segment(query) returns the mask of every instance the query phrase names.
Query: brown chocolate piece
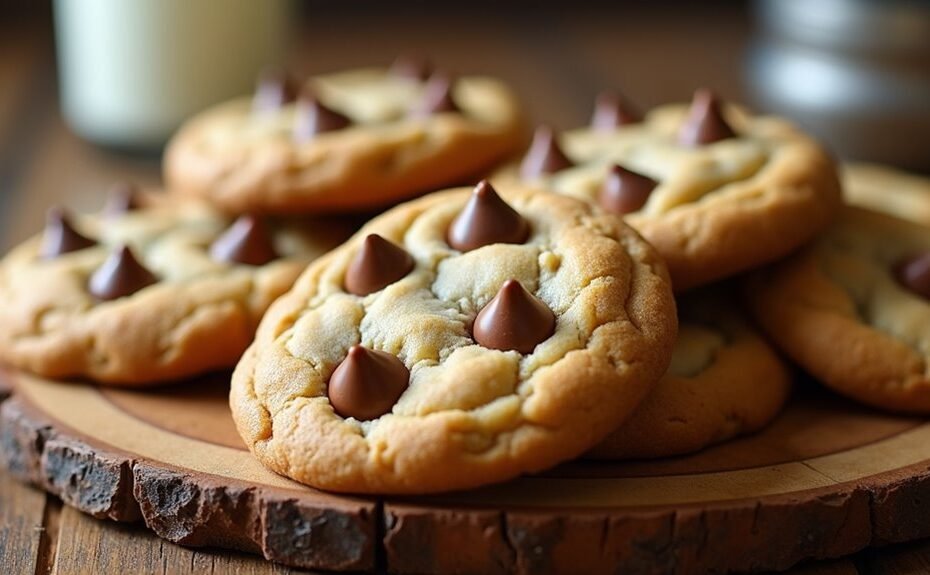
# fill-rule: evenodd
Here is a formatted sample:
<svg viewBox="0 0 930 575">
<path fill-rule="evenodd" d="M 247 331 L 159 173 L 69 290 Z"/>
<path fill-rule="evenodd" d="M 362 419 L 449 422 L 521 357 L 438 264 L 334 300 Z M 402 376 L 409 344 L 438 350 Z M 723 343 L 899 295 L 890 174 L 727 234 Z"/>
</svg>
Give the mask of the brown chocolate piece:
<svg viewBox="0 0 930 575">
<path fill-rule="evenodd" d="M 509 351 L 514 350 L 524 354 L 530 354 L 537 345 L 551 336 L 555 327 L 555 317 L 551 310 L 535 296 L 527 291 L 518 281 L 512 279 L 505 282 L 493 299 L 478 313 L 473 326 L 473 336 L 476 342 L 487 348 Z"/>
<path fill-rule="evenodd" d="M 566 156 L 559 146 L 552 130 L 547 126 L 539 126 L 536 130 L 530 147 L 521 164 L 520 175 L 525 180 L 531 180 L 546 174 L 550 174 L 574 166 L 573 162 Z"/>
<path fill-rule="evenodd" d="M 596 131 L 612 131 L 618 127 L 625 125 L 642 122 L 642 115 L 630 106 L 626 99 L 618 93 L 612 92 L 603 92 L 597 96 L 590 126 Z"/>
<path fill-rule="evenodd" d="M 619 214 L 625 214 L 637 211 L 645 204 L 654 188 L 658 185 L 656 181 L 648 177 L 614 164 L 610 170 L 599 195 L 599 205 L 608 212 Z"/>
<path fill-rule="evenodd" d="M 361 247 L 348 267 L 344 283 L 347 291 L 356 295 L 363 296 L 380 290 L 406 276 L 414 268 L 414 261 L 411 255 L 399 246 L 377 234 L 369 234 L 363 241 Z"/>
<path fill-rule="evenodd" d="M 253 215 L 242 215 L 222 234 L 211 244 L 209 252 L 213 260 L 257 266 L 263 265 L 279 257 L 274 247 L 272 237 L 261 219 Z"/>
<path fill-rule="evenodd" d="M 447 241 L 451 247 L 464 252 L 479 248 L 490 244 L 499 243 L 519 244 L 524 242 L 529 234 L 529 224 L 523 217 L 500 197 L 488 181 L 483 180 L 475 188 L 467 204 L 451 224 L 447 234 Z"/>
<path fill-rule="evenodd" d="M 275 111 L 286 105 L 295 101 L 298 94 L 298 85 L 286 71 L 280 70 L 270 70 L 265 72 L 260 76 L 253 99 L 253 111 L 260 113 Z"/>
<path fill-rule="evenodd" d="M 351 125 L 351 120 L 346 116 L 327 107 L 321 103 L 312 92 L 305 91 L 300 97 L 297 103 L 297 109 L 294 130 L 294 138 L 300 142 L 308 140 L 319 134 L 345 128 Z"/>
<path fill-rule="evenodd" d="M 141 207 L 138 195 L 138 188 L 133 184 L 126 182 L 116 182 L 109 188 L 107 200 L 102 213 L 108 216 L 115 216 L 139 209 Z"/>
<path fill-rule="evenodd" d="M 435 73 L 429 79 L 423 89 L 423 93 L 420 100 L 416 102 L 411 110 L 410 115 L 414 117 L 425 117 L 439 113 L 460 112 L 460 109 L 453 99 L 452 94 L 453 83 L 445 74 Z"/>
<path fill-rule="evenodd" d="M 390 68 L 390 73 L 395 76 L 406 79 L 421 81 L 428 79 L 433 72 L 433 65 L 428 59 L 414 55 L 400 55 L 393 63 Z"/>
<path fill-rule="evenodd" d="M 48 259 L 67 253 L 79 250 L 96 245 L 95 241 L 81 234 L 74 229 L 65 210 L 59 207 L 54 207 L 48 210 L 46 218 L 46 225 L 39 250 L 39 258 Z"/>
<path fill-rule="evenodd" d="M 930 252 L 926 252 L 909 258 L 899 264 L 896 269 L 896 274 L 897 279 L 901 285 L 910 291 L 917 294 L 926 299 L 930 300 Z"/>
<path fill-rule="evenodd" d="M 88 286 L 90 293 L 100 300 L 111 300 L 130 295 L 158 281 L 157 277 L 139 263 L 128 246 L 120 245 L 114 250 L 103 264 L 91 275 Z"/>
<path fill-rule="evenodd" d="M 394 355 L 382 351 L 369 349 L 359 345 L 354 345 L 349 349 L 346 357 L 335 369 L 328 383 L 328 397 L 336 413 L 344 417 L 352 417 L 362 421 L 375 419 L 389 412 L 408 386 L 409 372 L 405 365 Z"/>
<path fill-rule="evenodd" d="M 687 117 L 678 134 L 678 141 L 681 145 L 693 147 L 711 143 L 730 138 L 736 137 L 736 133 L 727 123 L 723 116 L 720 99 L 708 89 L 700 89 L 695 92 L 690 110 Z"/>
</svg>

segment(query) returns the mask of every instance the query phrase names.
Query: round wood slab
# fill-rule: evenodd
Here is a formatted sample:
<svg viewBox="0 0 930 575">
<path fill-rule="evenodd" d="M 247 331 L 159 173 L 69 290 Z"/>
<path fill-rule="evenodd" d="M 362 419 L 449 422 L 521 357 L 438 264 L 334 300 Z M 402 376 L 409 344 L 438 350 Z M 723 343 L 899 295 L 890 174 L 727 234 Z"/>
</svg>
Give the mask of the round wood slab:
<svg viewBox="0 0 930 575">
<path fill-rule="evenodd" d="M 248 454 L 235 432 L 227 406 L 227 377 L 219 375 L 165 389 L 139 392 L 104 389 L 77 383 L 61 385 L 31 376 L 6 373 L 14 394 L 0 408 L 0 460 L 16 475 L 60 496 L 65 502 L 95 516 L 122 521 L 142 520 L 160 536 L 185 545 L 209 545 L 251 551 L 287 565 L 326 569 L 407 573 L 703 573 L 709 571 L 784 569 L 803 559 L 841 556 L 869 546 L 930 536 L 930 424 L 920 419 L 890 415 L 862 408 L 807 385 L 786 412 L 764 432 L 687 457 L 631 463 L 575 462 L 543 474 L 471 492 L 416 498 L 359 498 L 333 495 L 307 488 L 265 470 Z"/>
</svg>

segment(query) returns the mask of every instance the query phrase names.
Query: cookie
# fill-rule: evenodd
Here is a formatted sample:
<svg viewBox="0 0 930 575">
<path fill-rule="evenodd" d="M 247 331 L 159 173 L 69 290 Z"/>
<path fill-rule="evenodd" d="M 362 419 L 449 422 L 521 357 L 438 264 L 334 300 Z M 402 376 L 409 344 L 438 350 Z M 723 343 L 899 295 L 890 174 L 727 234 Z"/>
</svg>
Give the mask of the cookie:
<svg viewBox="0 0 930 575">
<path fill-rule="evenodd" d="M 655 246 L 667 262 L 676 291 L 682 291 L 742 272 L 790 253 L 828 225 L 840 204 L 840 187 L 833 161 L 816 142 L 780 118 L 754 116 L 739 108 L 724 105 L 709 92 L 699 91 L 691 105 L 660 106 L 642 117 L 620 97 L 608 95 L 599 98 L 590 126 L 558 135 L 546 128 L 539 129 L 521 164 L 507 167 L 499 176 L 583 199 L 621 216 Z"/>
<path fill-rule="evenodd" d="M 875 164 L 857 164 L 844 164 L 842 171 L 845 198 L 849 203 L 921 224 L 930 227 L 930 179 L 893 168 Z"/>
<path fill-rule="evenodd" d="M 873 406 L 901 412 L 930 413 L 930 231 L 925 227 L 860 208 L 849 207 L 844 209 L 838 222 L 810 247 L 786 260 L 753 275 L 747 282 L 747 294 L 757 321 L 784 352 L 818 379 L 839 393 Z"/>
<path fill-rule="evenodd" d="M 433 194 L 398 207 L 371 221 L 350 241 L 312 264 L 288 294 L 277 300 L 261 323 L 256 338 L 234 372 L 230 402 L 240 436 L 261 462 L 282 475 L 325 490 L 366 493 L 421 493 L 471 488 L 543 469 L 581 454 L 602 439 L 633 410 L 667 368 L 676 332 L 675 306 L 665 266 L 653 249 L 619 220 L 575 199 L 513 187 L 498 193 L 484 181 L 473 192 L 465 188 Z"/>
<path fill-rule="evenodd" d="M 420 193 L 476 179 L 504 158 L 516 153 L 524 141 L 518 103 L 506 84 L 488 77 L 470 76 L 451 78 L 437 72 L 422 80 L 423 66 L 397 66 L 393 69 L 362 69 L 311 77 L 301 87 L 281 77 L 265 78 L 255 96 L 222 104 L 193 118 L 181 128 L 168 146 L 165 159 L 165 178 L 172 190 L 205 198 L 230 212 L 356 212 L 384 206 Z"/>
<path fill-rule="evenodd" d="M 734 298 L 714 287 L 678 299 L 679 330 L 669 370 L 630 418 L 589 453 L 590 457 L 602 459 L 651 458 L 691 453 L 738 436 L 756 432 L 770 423 L 781 411 L 790 393 L 792 380 L 789 369 L 767 342 L 733 304 Z"/>
<path fill-rule="evenodd" d="M 197 201 L 175 201 L 158 194 L 136 194 L 124 192 L 114 195 L 103 212 L 93 215 L 71 215 L 56 207 L 50 211 L 45 231 L 12 250 L 0 263 L 0 358 L 4 363 L 51 378 L 81 377 L 108 384 L 130 386 L 151 385 L 215 369 L 232 367 L 251 341 L 258 321 L 271 302 L 289 288 L 308 262 L 348 236 L 351 230 L 338 223 L 310 222 L 287 225 L 271 223 L 255 216 L 242 216 L 234 220 Z"/>
</svg>

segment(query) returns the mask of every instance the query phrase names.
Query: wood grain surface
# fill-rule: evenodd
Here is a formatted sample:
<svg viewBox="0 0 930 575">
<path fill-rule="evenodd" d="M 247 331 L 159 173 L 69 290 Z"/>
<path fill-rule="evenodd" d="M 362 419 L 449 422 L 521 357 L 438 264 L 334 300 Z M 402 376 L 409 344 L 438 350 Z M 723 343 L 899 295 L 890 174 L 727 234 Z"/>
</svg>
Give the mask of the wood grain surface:
<svg viewBox="0 0 930 575">
<path fill-rule="evenodd" d="M 226 405 L 227 373 L 186 382 L 178 390 L 116 391 L 74 382 L 53 382 L 22 373 L 5 372 L 14 394 L 0 406 L 0 460 L 16 478 L 35 484 L 89 515 L 121 522 L 142 522 L 162 539 L 195 547 L 218 547 L 256 553 L 285 565 L 325 569 L 404 573 L 597 573 L 615 569 L 621 572 L 690 574 L 789 568 L 803 560 L 844 556 L 872 546 L 930 536 L 930 424 L 912 417 L 887 415 L 835 398 L 820 389 L 802 390 L 779 420 L 763 432 L 683 458 L 634 463 L 572 462 L 541 474 L 466 492 L 402 498 L 356 498 L 320 492 L 279 477 L 259 466 L 236 437 Z M 855 429 L 855 433 L 821 433 L 824 428 Z"/>
<path fill-rule="evenodd" d="M 594 93 L 606 87 L 623 89 L 641 108 L 686 97 L 695 86 L 716 86 L 726 97 L 741 98 L 746 94 L 741 81 L 742 51 L 751 39 L 747 14 L 730 6 L 678 3 L 673 10 L 661 7 L 633 12 L 619 8 L 588 9 L 566 19 L 560 11 L 533 9 L 472 10 L 469 4 L 441 19 L 423 19 L 422 7 L 357 9 L 332 7 L 332 14 L 310 17 L 293 44 L 289 63 L 296 72 L 307 73 L 388 60 L 403 51 L 429 54 L 452 72 L 482 71 L 507 77 L 526 101 L 529 115 L 563 129 L 586 121 Z M 0 23 L 0 248 L 4 249 L 39 230 L 46 209 L 57 202 L 85 210 L 98 206 L 105 186 L 114 180 L 129 179 L 145 184 L 159 182 L 158 158 L 128 157 L 101 151 L 81 141 L 68 131 L 57 112 L 51 35 L 48 21 Z M 63 505 L 58 498 L 14 480 L 7 471 L 0 470 L 0 573 L 296 573 L 255 556 L 226 551 L 183 548 L 159 538 L 141 524 L 96 519 Z M 796 575 L 898 574 L 930 572 L 930 542 L 919 542 L 868 550 L 849 558 L 800 565 L 789 571 Z M 893 535 L 893 517 L 886 517 L 888 533 Z M 105 503 L 98 514 L 108 515 Z"/>
</svg>

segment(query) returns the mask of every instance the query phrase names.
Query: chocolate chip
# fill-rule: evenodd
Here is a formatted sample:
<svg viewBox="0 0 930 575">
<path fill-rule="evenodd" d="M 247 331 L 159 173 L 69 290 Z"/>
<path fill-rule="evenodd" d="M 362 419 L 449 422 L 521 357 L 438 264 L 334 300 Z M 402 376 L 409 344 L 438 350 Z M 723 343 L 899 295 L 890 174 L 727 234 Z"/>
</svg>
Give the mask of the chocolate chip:
<svg viewBox="0 0 930 575">
<path fill-rule="evenodd" d="M 475 188 L 468 202 L 452 223 L 447 234 L 447 241 L 451 247 L 464 252 L 495 243 L 519 244 L 524 242 L 529 234 L 529 223 L 499 196 L 490 183 L 485 180 L 480 182 Z"/>
<path fill-rule="evenodd" d="M 328 397 L 336 413 L 344 417 L 351 417 L 362 421 L 375 419 L 389 412 L 408 386 L 409 372 L 405 365 L 395 356 L 385 352 L 366 348 L 356 344 L 349 349 L 346 357 L 335 369 L 328 383 Z"/>
<path fill-rule="evenodd" d="M 140 205 L 138 194 L 138 188 L 133 184 L 126 182 L 116 182 L 109 189 L 106 203 L 102 212 L 108 216 L 115 216 L 139 209 Z"/>
<path fill-rule="evenodd" d="M 120 245 L 110 254 L 105 262 L 91 275 L 88 286 L 90 293 L 100 300 L 111 300 L 130 295 L 150 285 L 157 283 L 158 279 L 148 270 L 140 264 L 126 245 Z"/>
<path fill-rule="evenodd" d="M 525 354 L 531 353 L 537 345 L 551 336 L 555 327 L 555 317 L 551 310 L 542 302 L 528 291 L 517 281 L 512 279 L 505 282 L 493 299 L 478 313 L 473 325 L 473 336 L 476 342 L 487 348 L 507 351 L 512 350 Z"/>
<path fill-rule="evenodd" d="M 74 229 L 65 210 L 59 207 L 54 207 L 48 210 L 46 218 L 46 224 L 39 250 L 39 257 L 47 259 L 96 245 L 95 241 L 81 234 Z"/>
<path fill-rule="evenodd" d="M 401 55 L 393 63 L 390 69 L 391 74 L 401 78 L 419 81 L 424 81 L 429 78 L 433 71 L 433 67 L 430 61 L 425 58 L 413 55 Z"/>
<path fill-rule="evenodd" d="M 272 237 L 262 220 L 252 215 L 242 215 L 221 235 L 210 246 L 209 252 L 213 260 L 257 266 L 263 265 L 279 257 L 273 245 Z"/>
<path fill-rule="evenodd" d="M 574 166 L 560 148 L 551 129 L 546 126 L 540 126 L 536 130 L 530 147 L 521 164 L 520 171 L 521 177 L 525 180 L 531 180 L 546 174 L 550 174 Z"/>
<path fill-rule="evenodd" d="M 678 140 L 681 145 L 694 147 L 715 142 L 737 136 L 735 132 L 727 123 L 723 116 L 720 101 L 714 93 L 706 89 L 701 89 L 696 91 L 687 117 L 678 134 Z"/>
<path fill-rule="evenodd" d="M 294 137 L 299 142 L 308 140 L 319 134 L 345 128 L 351 125 L 351 120 L 346 116 L 327 107 L 320 102 L 313 93 L 304 91 L 297 103 L 294 131 Z"/>
<path fill-rule="evenodd" d="M 275 111 L 296 100 L 298 92 L 298 85 L 287 72 L 280 70 L 270 70 L 265 72 L 260 76 L 253 99 L 253 111 L 260 113 Z"/>
<path fill-rule="evenodd" d="M 410 115 L 413 117 L 425 117 L 438 113 L 459 112 L 460 108 L 456 104 L 453 99 L 452 92 L 452 82 L 447 76 L 438 73 L 431 76 L 424 87 L 420 100 L 415 103 L 411 110 Z"/>
<path fill-rule="evenodd" d="M 654 188 L 659 184 L 655 180 L 617 165 L 613 165 L 610 170 L 599 195 L 599 205 L 608 212 L 619 214 L 625 214 L 637 211 L 644 206 Z"/>
<path fill-rule="evenodd" d="M 595 102 L 595 106 L 591 121 L 591 127 L 598 131 L 612 131 L 618 127 L 625 125 L 637 123 L 642 121 L 642 116 L 620 95 L 614 92 L 604 92 L 599 94 Z"/>
<path fill-rule="evenodd" d="M 380 290 L 386 286 L 395 282 L 407 275 L 414 268 L 414 259 L 404 249 L 376 234 L 369 234 L 363 241 L 359 250 L 348 267 L 344 283 L 347 291 L 356 295 L 363 296 Z"/>
<path fill-rule="evenodd" d="M 926 252 L 906 259 L 896 266 L 896 273 L 897 279 L 902 286 L 926 299 L 930 299 L 930 252 Z"/>
</svg>

